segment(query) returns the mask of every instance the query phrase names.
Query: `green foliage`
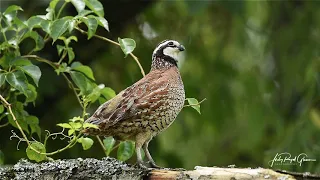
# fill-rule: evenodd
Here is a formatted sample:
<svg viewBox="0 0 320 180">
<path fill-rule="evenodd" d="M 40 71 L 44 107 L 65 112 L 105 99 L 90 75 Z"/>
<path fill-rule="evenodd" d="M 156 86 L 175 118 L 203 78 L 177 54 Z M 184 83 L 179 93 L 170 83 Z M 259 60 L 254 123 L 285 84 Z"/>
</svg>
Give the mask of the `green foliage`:
<svg viewBox="0 0 320 180">
<path fill-rule="evenodd" d="M 201 114 L 200 109 L 200 104 L 197 99 L 193 98 L 186 98 L 186 99 L 191 107 L 195 109 L 199 114 Z"/>
<path fill-rule="evenodd" d="M 9 124 L 19 129 L 23 137 L 21 138 L 14 133 L 13 137 L 19 138 L 19 142 L 23 141 L 27 141 L 28 145 L 26 152 L 29 159 L 39 162 L 47 159 L 47 155 L 52 155 L 71 147 L 77 142 L 82 144 L 84 150 L 90 149 L 93 144 L 93 140 L 87 137 L 81 137 L 83 128 L 99 128 L 95 125 L 83 122 L 87 115 L 86 111 L 87 107 L 98 99 L 101 103 L 115 96 L 115 92 L 111 88 L 96 84 L 93 72 L 89 66 L 83 65 L 80 62 L 74 61 L 75 57 L 71 42 L 77 42 L 78 38 L 72 34 L 79 24 L 83 23 L 87 25 L 88 40 L 95 35 L 98 25 L 109 31 L 108 23 L 104 16 L 102 4 L 96 0 L 73 0 L 63 2 L 61 8 L 57 11 L 60 0 L 52 0 L 47 9 L 45 15 L 36 15 L 31 17 L 26 21 L 20 20 L 17 16 L 18 11 L 23 11 L 21 7 L 13 5 L 8 7 L 4 12 L 0 14 L 0 25 L 3 41 L 0 45 L 0 54 L 3 54 L 0 60 L 0 83 L 1 101 L 5 105 L 0 105 L 0 120 L 7 117 Z M 58 123 L 57 126 L 63 127 L 63 131 L 59 133 L 47 133 L 44 143 L 37 141 L 29 141 L 25 132 L 31 136 L 35 133 L 40 140 L 42 136 L 38 118 L 29 114 L 25 109 L 29 102 L 35 105 L 38 92 L 38 86 L 41 86 L 41 80 L 42 72 L 39 66 L 35 65 L 35 61 L 50 65 L 59 76 L 62 75 L 74 92 L 82 109 L 82 116 L 75 117 L 66 123 Z M 58 61 L 50 61 L 36 55 L 33 53 L 39 51 L 45 51 L 44 44 L 52 39 L 52 45 L 56 44 L 57 53 L 60 58 Z M 50 138 L 54 139 L 59 135 L 70 140 L 67 146 L 51 153 L 46 153 L 46 148 L 47 142 Z M 26 38 L 31 38 L 35 43 L 35 45 L 28 54 L 22 55 L 19 48 Z M 70 3 L 76 8 L 78 15 L 60 17 L 61 13 L 66 5 Z M 125 155 L 117 154 L 123 159 L 129 155 L 127 150 L 133 150 L 126 144 L 121 146 Z M 105 145 L 109 154 L 114 144 L 113 138 L 109 143 L 104 139 Z M 135 43 L 131 38 L 125 48 Z M 4 106 L 10 115 L 8 117 L 5 111 Z M 129 47 L 128 51 L 132 52 L 134 49 Z M 24 100 L 17 96 L 24 95 Z M 63 133 L 67 129 L 67 135 Z M 39 30 L 44 32 L 39 34 Z M 9 31 L 13 32 L 16 34 L 9 33 Z"/>
<path fill-rule="evenodd" d="M 42 143 L 38 142 L 33 142 L 30 144 L 31 145 L 27 147 L 26 152 L 27 155 L 30 160 L 36 160 L 34 161 L 39 162 L 45 160 L 47 159 L 45 158 L 47 158 L 45 154 L 39 154 L 42 153 L 46 153 L 46 151 L 45 147 Z M 37 150 L 38 152 L 37 152 L 33 150 Z M 41 153 L 38 153 L 39 151 Z"/>
<path fill-rule="evenodd" d="M 132 157 L 132 156 L 134 152 L 134 142 L 130 141 L 123 141 L 125 142 L 121 142 L 118 149 L 117 154 L 117 159 L 122 160 L 120 161 L 125 161 Z"/>
<path fill-rule="evenodd" d="M 133 39 L 127 38 L 123 38 L 125 39 L 118 38 L 118 42 L 119 42 L 121 48 L 125 55 L 125 57 L 129 54 L 135 49 L 136 45 L 135 41 Z"/>
<path fill-rule="evenodd" d="M 77 142 L 81 143 L 84 150 L 86 150 L 90 149 L 93 144 L 93 140 L 90 138 L 84 138 L 82 137 L 78 139 Z"/>
<path fill-rule="evenodd" d="M 115 139 L 112 137 L 108 137 L 104 139 L 103 142 L 104 147 L 106 152 L 105 152 L 108 157 L 115 143 Z"/>
<path fill-rule="evenodd" d="M 108 21 L 104 17 L 104 12 L 102 4 L 97 0 L 52 0 L 49 4 L 44 15 L 37 15 L 21 18 L 17 15 L 19 11 L 24 11 L 21 7 L 14 5 L 10 6 L 2 13 L 0 13 L 0 56 L 0 94 L 1 98 L 0 113 L 1 128 L 9 125 L 19 130 L 22 136 L 20 138 L 14 131 L 11 137 L 19 140 L 18 145 L 22 142 L 27 142 L 26 154 L 29 159 L 39 162 L 47 159 L 51 156 L 73 147 L 75 144 L 80 143 L 85 151 L 90 149 L 95 141 L 88 137 L 83 137 L 82 130 L 86 128 L 98 128 L 97 125 L 83 122 L 88 117 L 87 108 L 97 101 L 101 104 L 117 95 L 114 90 L 102 84 L 96 84 L 93 71 L 90 67 L 79 62 L 73 48 L 74 44 L 78 43 L 78 38 L 74 32 L 76 30 L 87 35 L 88 39 L 97 37 L 120 47 L 126 57 L 130 54 L 138 64 L 144 76 L 144 72 L 138 60 L 132 53 L 136 46 L 136 42 L 132 39 L 128 38 L 118 38 L 118 43 L 95 34 L 99 26 L 109 31 Z M 47 71 L 42 64 L 49 65 L 57 75 L 63 77 L 77 99 L 82 112 L 81 116 L 75 116 L 65 123 L 61 119 L 56 125 L 62 128 L 62 131 L 57 133 L 51 133 L 45 129 L 45 135 L 39 125 L 41 120 L 36 116 L 29 114 L 30 107 L 37 108 L 37 97 L 40 93 L 39 89 L 49 84 L 42 79 L 42 75 Z M 132 157 L 135 151 L 134 142 L 128 141 L 120 142 L 117 152 L 117 158 L 123 161 L 125 161 Z M 55 140 L 59 135 L 61 140 L 68 139 L 67 144 L 56 151 L 48 152 L 48 140 Z M 103 139 L 103 143 L 99 140 L 107 156 L 118 146 L 114 146 L 116 141 L 111 137 Z M 40 56 L 47 53 L 45 48 L 47 43 L 55 48 L 58 59 L 47 59 Z M 66 6 L 74 6 L 77 12 L 77 15 L 65 15 L 64 10 Z M 193 98 L 188 99 L 189 105 L 196 109 L 200 113 L 200 103 L 194 106 L 198 101 Z M 3 164 L 3 154 L 0 150 L 0 164 Z M 82 30 L 80 24 L 86 25 L 87 31 Z M 27 51 L 20 50 L 27 44 Z M 67 93 L 55 89 L 55 91 L 65 94 Z M 29 45 L 30 40 L 33 44 Z M 5 119 L 7 122 L 3 123 Z"/>
</svg>

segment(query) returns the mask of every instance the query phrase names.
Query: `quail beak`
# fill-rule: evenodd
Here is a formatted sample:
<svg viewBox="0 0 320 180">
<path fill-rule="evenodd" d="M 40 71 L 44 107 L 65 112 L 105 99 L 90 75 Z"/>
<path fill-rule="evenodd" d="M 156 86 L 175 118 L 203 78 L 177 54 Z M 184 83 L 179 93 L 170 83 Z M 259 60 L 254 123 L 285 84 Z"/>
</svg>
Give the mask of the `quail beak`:
<svg viewBox="0 0 320 180">
<path fill-rule="evenodd" d="M 186 48 L 182 45 L 181 45 L 179 46 L 178 47 L 179 51 L 184 51 L 185 49 Z"/>
</svg>

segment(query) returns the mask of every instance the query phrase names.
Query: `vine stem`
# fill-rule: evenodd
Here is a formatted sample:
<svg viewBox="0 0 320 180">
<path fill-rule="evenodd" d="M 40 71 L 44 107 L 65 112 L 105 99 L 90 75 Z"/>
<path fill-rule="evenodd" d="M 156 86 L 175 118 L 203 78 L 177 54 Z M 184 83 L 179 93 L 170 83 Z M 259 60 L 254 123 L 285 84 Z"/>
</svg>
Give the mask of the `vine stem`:
<svg viewBox="0 0 320 180">
<path fill-rule="evenodd" d="M 30 146 L 30 142 L 25 134 L 22 129 L 20 125 L 17 121 L 16 117 L 13 112 L 11 106 L 11 104 L 7 102 L 5 98 L 0 94 L 0 98 L 1 100 L 8 109 L 10 114 L 12 117 L 18 128 L 22 134 L 22 135 L 26 141 L 29 147 L 32 147 L 31 148 L 31 149 L 37 152 L 38 153 L 40 153 L 36 150 L 31 146 Z"/>
<path fill-rule="evenodd" d="M 196 104 L 192 104 L 184 105 L 184 107 L 195 106 L 199 105 L 205 101 L 206 100 L 208 99 L 205 98 Z M 187 100 L 187 99 L 186 98 L 186 100 Z"/>
<path fill-rule="evenodd" d="M 36 149 L 31 146 L 31 144 L 26 135 L 22 129 L 16 118 L 16 117 L 13 112 L 11 106 L 11 104 L 7 102 L 5 98 L 1 95 L 0 94 L 0 98 L 1 100 L 8 109 L 10 114 L 12 117 L 17 126 L 23 137 L 28 145 L 28 147 L 34 151 L 39 154 L 44 155 L 50 156 L 63 151 L 74 146 L 76 143 L 77 142 L 76 139 L 78 139 L 82 134 L 80 133 L 75 137 L 71 141 L 68 145 L 61 149 L 59 149 L 50 153 L 46 153 L 40 152 Z"/>
<path fill-rule="evenodd" d="M 100 137 L 98 136 L 96 136 L 97 139 L 99 143 L 103 149 L 105 153 L 106 156 L 108 156 L 107 153 L 107 151 Z"/>
<path fill-rule="evenodd" d="M 102 36 L 101 36 L 94 34 L 93 36 L 97 38 L 108 42 L 118 46 L 120 47 L 120 44 L 114 41 L 109 39 Z M 133 53 L 129 53 L 129 54 L 135 61 L 139 67 L 142 75 L 145 76 L 145 73 L 138 59 Z M 77 27 L 74 28 L 76 29 L 83 34 L 88 34 L 87 32 Z"/>
</svg>

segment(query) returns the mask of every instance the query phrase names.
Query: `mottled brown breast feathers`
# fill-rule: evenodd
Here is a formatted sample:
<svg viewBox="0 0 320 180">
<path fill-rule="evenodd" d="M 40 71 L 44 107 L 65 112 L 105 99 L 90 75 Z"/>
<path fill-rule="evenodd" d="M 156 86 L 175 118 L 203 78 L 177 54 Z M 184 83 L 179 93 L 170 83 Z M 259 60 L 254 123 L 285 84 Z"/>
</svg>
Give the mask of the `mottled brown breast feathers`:
<svg viewBox="0 0 320 180">
<path fill-rule="evenodd" d="M 105 132 L 109 127 L 113 127 L 125 120 L 130 119 L 134 120 L 134 119 L 138 120 L 149 118 L 148 120 L 152 119 L 152 116 L 157 116 L 157 114 L 152 114 L 158 109 L 163 106 L 167 105 L 169 107 L 171 101 L 166 101 L 173 95 L 170 95 L 170 88 L 176 88 L 175 83 L 182 84 L 182 90 L 183 86 L 178 69 L 175 67 L 171 67 L 173 68 L 162 70 L 154 70 L 152 71 L 139 81 L 119 93 L 117 96 L 100 106 L 97 110 L 86 122 L 89 122 L 98 125 L 100 129 L 104 129 Z M 93 134 L 101 134 L 97 132 Z M 183 92 L 183 98 L 184 96 L 184 90 Z M 166 108 L 161 108 L 164 110 Z"/>
</svg>

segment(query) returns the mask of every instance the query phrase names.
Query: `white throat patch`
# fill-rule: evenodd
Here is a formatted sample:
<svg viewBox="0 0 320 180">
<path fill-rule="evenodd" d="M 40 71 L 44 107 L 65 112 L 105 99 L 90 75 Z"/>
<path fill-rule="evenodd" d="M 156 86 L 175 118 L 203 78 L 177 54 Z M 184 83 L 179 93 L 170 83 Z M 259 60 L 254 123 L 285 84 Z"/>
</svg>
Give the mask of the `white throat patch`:
<svg viewBox="0 0 320 180">
<path fill-rule="evenodd" d="M 163 49 L 163 54 L 167 56 L 172 57 L 176 62 L 178 61 L 179 53 L 180 52 L 177 48 L 169 47 L 165 47 L 167 48 Z"/>
</svg>

